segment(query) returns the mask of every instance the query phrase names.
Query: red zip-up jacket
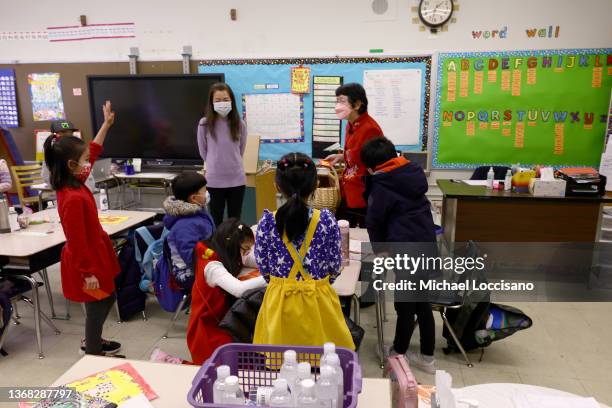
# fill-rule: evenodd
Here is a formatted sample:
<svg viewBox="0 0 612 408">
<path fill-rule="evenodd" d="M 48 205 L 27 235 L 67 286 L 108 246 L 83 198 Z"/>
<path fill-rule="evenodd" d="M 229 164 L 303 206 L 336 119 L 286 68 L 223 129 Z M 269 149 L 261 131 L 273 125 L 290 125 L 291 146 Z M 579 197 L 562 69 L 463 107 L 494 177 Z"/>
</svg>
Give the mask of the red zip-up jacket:
<svg viewBox="0 0 612 408">
<path fill-rule="evenodd" d="M 376 121 L 366 112 L 359 116 L 357 120 L 353 123 L 347 123 L 344 156 L 346 168 L 341 181 L 341 192 L 347 207 L 357 209 L 366 208 L 366 203 L 363 196 L 365 189 L 363 178 L 367 173 L 367 170 L 361 159 L 361 149 L 366 142 L 374 138 L 383 136 L 382 130 Z"/>
<path fill-rule="evenodd" d="M 115 289 L 114 279 L 120 269 L 117 257 L 108 234 L 104 231 L 99 221 L 97 208 L 92 192 L 82 183 L 78 188 L 66 187 L 57 191 L 58 212 L 66 239 L 61 256 L 61 279 L 64 296 L 68 299 L 77 302 L 89 302 L 98 300 L 84 291 L 85 277 L 95 276 L 99 280 L 100 290 L 110 295 Z M 89 146 L 90 152 L 90 161 L 92 166 L 103 150 L 101 145 L 91 142 Z"/>
</svg>

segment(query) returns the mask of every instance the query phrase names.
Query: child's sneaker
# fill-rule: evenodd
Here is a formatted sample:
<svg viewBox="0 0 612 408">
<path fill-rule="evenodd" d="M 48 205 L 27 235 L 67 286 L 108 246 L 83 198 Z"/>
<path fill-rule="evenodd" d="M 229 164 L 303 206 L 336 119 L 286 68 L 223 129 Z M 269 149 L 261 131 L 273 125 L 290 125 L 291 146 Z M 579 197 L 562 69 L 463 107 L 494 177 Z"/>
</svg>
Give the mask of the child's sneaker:
<svg viewBox="0 0 612 408">
<path fill-rule="evenodd" d="M 121 345 L 119 342 L 103 339 L 102 340 L 102 352 L 107 355 L 111 355 L 116 353 L 121 349 Z M 85 339 L 82 339 L 80 349 L 82 353 L 85 353 L 86 351 Z"/>
<path fill-rule="evenodd" d="M 149 361 L 154 362 L 160 363 L 177 364 L 183 364 L 184 360 L 178 357 L 174 357 L 163 351 L 159 348 L 155 348 L 152 353 L 150 357 Z"/>
<path fill-rule="evenodd" d="M 427 356 L 419 353 L 408 351 L 406 354 L 408 360 L 411 367 L 415 367 L 429 374 L 435 374 L 436 370 L 436 362 L 435 357 L 431 356 Z"/>
</svg>

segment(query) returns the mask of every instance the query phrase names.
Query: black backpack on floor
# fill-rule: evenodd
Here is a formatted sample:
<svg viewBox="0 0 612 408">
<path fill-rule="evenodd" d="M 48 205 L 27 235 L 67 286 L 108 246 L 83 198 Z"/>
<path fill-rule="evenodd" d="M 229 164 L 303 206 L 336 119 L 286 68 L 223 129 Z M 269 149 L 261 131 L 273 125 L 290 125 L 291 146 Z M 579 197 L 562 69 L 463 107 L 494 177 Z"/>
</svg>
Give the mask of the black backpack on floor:
<svg viewBox="0 0 612 408">
<path fill-rule="evenodd" d="M 139 288 L 142 275 L 140 267 L 136 260 L 133 235 L 131 233 L 127 240 L 123 245 L 118 255 L 120 267 L 120 273 L 115 279 L 116 290 L 119 313 L 121 320 L 127 320 L 135 314 L 145 311 L 146 293 Z"/>
</svg>

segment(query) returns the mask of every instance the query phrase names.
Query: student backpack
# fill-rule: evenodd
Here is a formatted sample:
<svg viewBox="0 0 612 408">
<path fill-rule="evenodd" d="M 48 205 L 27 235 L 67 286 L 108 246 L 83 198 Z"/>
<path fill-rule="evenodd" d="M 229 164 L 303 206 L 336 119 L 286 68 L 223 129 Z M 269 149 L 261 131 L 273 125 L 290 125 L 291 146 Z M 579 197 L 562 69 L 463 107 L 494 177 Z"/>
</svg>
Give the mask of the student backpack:
<svg viewBox="0 0 612 408">
<path fill-rule="evenodd" d="M 151 226 L 147 226 L 141 227 L 135 230 L 134 239 L 134 256 L 136 261 L 140 267 L 141 275 L 140 289 L 144 292 L 152 292 L 152 284 L 154 271 L 157 264 L 163 255 L 163 251 L 164 241 L 169 232 L 162 223 Z"/>
<path fill-rule="evenodd" d="M 135 257 L 135 240 L 130 236 L 127 241 L 122 247 L 118 255 L 118 259 L 120 267 L 120 272 L 115 279 L 118 309 L 121 320 L 126 320 L 133 315 L 145 311 L 146 294 L 139 289 L 142 275 L 140 266 Z"/>
<path fill-rule="evenodd" d="M 153 272 L 152 279 L 153 289 L 159 303 L 163 309 L 169 312 L 175 312 L 181 301 L 184 293 L 176 281 L 172 272 L 172 263 L 170 255 L 170 250 L 167 243 L 167 239 L 164 237 L 161 244 L 161 256 L 165 257 L 165 262 L 156 262 Z"/>
</svg>

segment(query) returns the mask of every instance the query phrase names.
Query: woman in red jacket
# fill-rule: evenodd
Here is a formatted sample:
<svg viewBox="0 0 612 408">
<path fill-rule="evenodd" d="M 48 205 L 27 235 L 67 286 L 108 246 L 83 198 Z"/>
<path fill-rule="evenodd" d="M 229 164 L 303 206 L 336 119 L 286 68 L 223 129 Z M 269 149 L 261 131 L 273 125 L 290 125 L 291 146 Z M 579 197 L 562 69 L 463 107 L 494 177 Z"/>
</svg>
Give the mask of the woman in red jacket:
<svg viewBox="0 0 612 408">
<path fill-rule="evenodd" d="M 362 146 L 371 139 L 384 135 L 378 123 L 367 113 L 368 102 L 365 90 L 360 84 L 350 83 L 341 86 L 335 90 L 337 100 L 335 111 L 338 118 L 347 121 L 345 136 L 344 153 L 331 155 L 326 158 L 333 165 L 343 161 L 347 164 L 341 180 L 342 203 L 337 215 L 336 219 L 345 219 L 349 221 L 351 227 L 365 227 L 366 203 L 364 199 L 365 186 L 363 178 L 367 173 L 360 156 Z"/>
<path fill-rule="evenodd" d="M 118 351 L 121 346 L 118 342 L 103 341 L 101 336 L 104 322 L 115 300 L 114 278 L 119 272 L 119 264 L 110 239 L 100 224 L 95 201 L 92 193 L 84 184 L 90 174 L 92 166 L 102 151 L 102 146 L 109 128 L 113 124 L 115 116 L 110 104 L 108 100 L 103 107 L 104 115 L 104 123 L 93 141 L 87 145 L 82 139 L 72 136 L 59 137 L 52 135 L 44 143 L 45 161 L 49 167 L 51 185 L 57 194 L 58 211 L 66 240 L 61 256 L 61 277 L 64 296 L 69 300 L 85 303 L 86 312 L 85 349 L 86 354 L 104 355 Z"/>
</svg>

